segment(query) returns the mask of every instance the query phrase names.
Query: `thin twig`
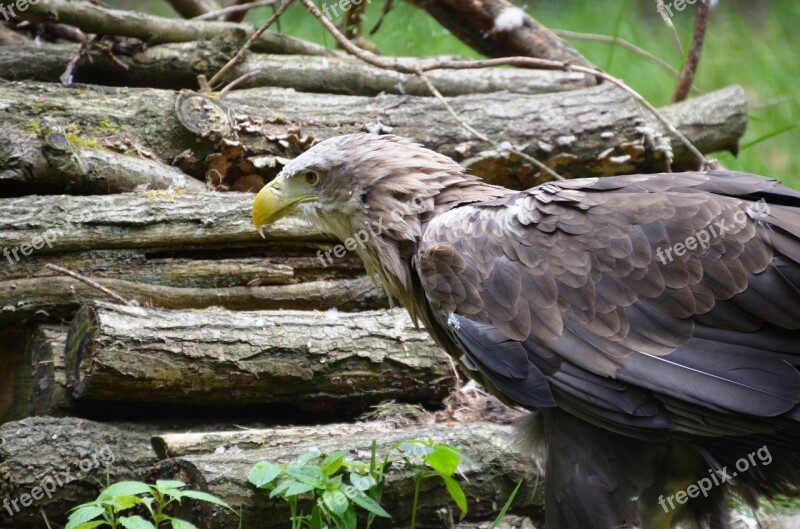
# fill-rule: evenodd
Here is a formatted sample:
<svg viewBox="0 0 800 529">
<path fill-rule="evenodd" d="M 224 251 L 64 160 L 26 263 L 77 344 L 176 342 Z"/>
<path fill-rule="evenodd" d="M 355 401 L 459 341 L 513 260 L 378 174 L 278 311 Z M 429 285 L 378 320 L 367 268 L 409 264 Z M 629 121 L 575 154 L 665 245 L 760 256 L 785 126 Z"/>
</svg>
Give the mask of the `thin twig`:
<svg viewBox="0 0 800 529">
<path fill-rule="evenodd" d="M 680 76 L 680 72 L 668 63 L 662 59 L 648 51 L 622 38 L 608 35 L 578 32 L 556 29 L 551 31 L 558 36 L 569 39 L 615 44 L 652 62 L 671 74 L 677 78 Z M 692 85 L 692 90 L 702 94 L 702 91 Z"/>
<path fill-rule="evenodd" d="M 686 60 L 683 67 L 673 98 L 673 102 L 678 102 L 683 101 L 687 97 L 694 80 L 701 57 L 704 40 L 708 24 L 708 18 L 709 6 L 707 1 L 698 1 L 696 7 L 696 14 L 694 31 L 691 46 Z"/>
<path fill-rule="evenodd" d="M 261 0 L 243 4 L 230 6 L 214 11 L 209 12 L 192 18 L 192 20 L 212 20 L 227 16 L 227 15 L 243 13 L 258 8 L 271 6 L 277 3 L 280 0 Z"/>
<path fill-rule="evenodd" d="M 270 18 L 249 37 L 233 58 L 214 75 L 208 83 L 212 88 L 216 86 L 224 75 L 237 64 L 242 61 L 245 55 L 254 42 L 280 17 L 291 4 L 293 0 L 283 0 L 280 6 Z"/>
<path fill-rule="evenodd" d="M 455 120 L 465 129 L 483 141 L 492 145 L 497 144 L 486 135 L 475 129 L 459 117 L 454 110 L 425 74 L 421 71 L 416 74 L 435 97 L 440 101 Z M 508 150 L 532 163 L 541 170 L 556 180 L 564 180 L 565 178 L 554 171 L 546 165 L 537 159 L 519 150 L 513 148 Z"/>
<path fill-rule="evenodd" d="M 454 60 L 430 59 L 418 61 L 400 61 L 396 58 L 389 60 L 380 57 L 355 45 L 346 39 L 331 22 L 321 13 L 312 0 L 299 0 L 338 42 L 345 51 L 367 63 L 380 68 L 415 75 L 420 73 L 440 69 L 452 69 L 456 70 L 486 68 L 498 66 L 516 66 L 551 70 L 572 71 L 589 74 L 602 78 L 625 91 L 655 116 L 697 159 L 701 166 L 705 166 L 708 162 L 704 155 L 679 131 L 667 120 L 665 116 L 640 94 L 621 80 L 604 72 L 590 67 L 545 59 L 520 56 L 478 60 Z"/>
<path fill-rule="evenodd" d="M 91 287 L 96 289 L 110 297 L 121 304 L 128 306 L 134 306 L 133 303 L 93 280 L 77 273 L 62 267 L 49 263 L 44 266 L 49 269 L 50 269 L 73 278 L 86 284 Z"/>
<path fill-rule="evenodd" d="M 255 70 L 246 73 L 237 78 L 229 83 L 219 92 L 218 97 L 221 99 L 231 90 L 241 83 L 253 77 L 257 76 L 260 72 Z"/>
<path fill-rule="evenodd" d="M 657 10 L 661 16 L 665 24 L 667 25 L 671 32 L 680 54 L 683 58 L 684 52 L 680 37 L 671 19 L 672 14 L 671 7 L 668 9 L 663 0 L 656 0 Z"/>
</svg>

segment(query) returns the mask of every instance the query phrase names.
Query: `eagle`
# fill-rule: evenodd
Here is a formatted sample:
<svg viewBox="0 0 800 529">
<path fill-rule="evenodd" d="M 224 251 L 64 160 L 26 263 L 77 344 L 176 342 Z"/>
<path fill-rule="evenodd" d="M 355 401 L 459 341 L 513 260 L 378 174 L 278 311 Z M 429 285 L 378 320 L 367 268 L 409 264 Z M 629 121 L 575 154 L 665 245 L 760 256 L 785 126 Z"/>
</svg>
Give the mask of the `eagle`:
<svg viewBox="0 0 800 529">
<path fill-rule="evenodd" d="M 290 214 L 341 240 L 360 256 L 368 273 L 418 322 L 467 374 L 507 404 L 533 411 L 519 424 L 524 438 L 545 448 L 545 524 L 548 529 L 670 528 L 677 524 L 722 529 L 730 526 L 727 498 L 734 493 L 755 507 L 760 496 L 797 495 L 800 475 L 800 193 L 764 177 L 724 170 L 586 178 L 546 183 L 521 192 L 489 184 L 469 174 L 455 161 L 405 138 L 391 135 L 353 134 L 324 140 L 291 161 L 255 198 L 251 217 L 258 230 Z"/>
</svg>

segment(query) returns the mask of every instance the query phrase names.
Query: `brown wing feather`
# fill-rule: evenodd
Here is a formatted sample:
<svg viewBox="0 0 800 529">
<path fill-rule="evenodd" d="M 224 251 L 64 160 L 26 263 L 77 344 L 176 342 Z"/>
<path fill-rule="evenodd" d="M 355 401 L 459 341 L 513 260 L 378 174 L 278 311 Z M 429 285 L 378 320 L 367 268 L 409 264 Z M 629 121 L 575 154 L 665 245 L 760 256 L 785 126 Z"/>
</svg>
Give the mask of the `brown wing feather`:
<svg viewBox="0 0 800 529">
<path fill-rule="evenodd" d="M 668 410 L 664 403 L 676 399 L 702 413 L 740 413 L 755 416 L 800 415 L 800 330 L 800 195 L 772 181 L 737 172 L 647 175 L 571 181 L 543 186 L 488 202 L 462 206 L 435 218 L 427 225 L 417 257 L 420 280 L 436 320 L 453 337 L 449 350 L 477 368 L 491 387 L 508 400 L 531 407 L 531 402 L 563 402 L 584 418 L 620 428 L 665 428 L 665 417 L 671 426 L 692 429 L 684 412 Z M 596 381 L 609 379 L 646 391 L 635 395 L 647 412 L 635 421 L 624 391 L 615 393 Z M 702 231 L 709 239 L 683 252 L 674 248 Z M 730 350 L 709 344 L 735 344 L 746 333 L 749 348 Z M 521 381 L 538 380 L 540 374 L 549 384 L 531 384 L 533 396 L 520 390 Z M 769 213 L 759 217 L 766 206 L 752 207 L 761 197 L 769 203 Z"/>
</svg>

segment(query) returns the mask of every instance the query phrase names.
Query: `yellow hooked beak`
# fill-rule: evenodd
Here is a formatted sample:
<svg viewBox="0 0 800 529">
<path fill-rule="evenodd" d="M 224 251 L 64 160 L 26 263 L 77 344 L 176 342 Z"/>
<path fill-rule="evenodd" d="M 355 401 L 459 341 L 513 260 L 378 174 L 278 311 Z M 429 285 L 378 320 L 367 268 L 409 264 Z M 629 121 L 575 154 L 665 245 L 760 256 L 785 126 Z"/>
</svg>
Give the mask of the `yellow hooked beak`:
<svg viewBox="0 0 800 529">
<path fill-rule="evenodd" d="M 308 201 L 317 200 L 317 196 L 311 195 L 292 196 L 295 194 L 286 191 L 286 182 L 282 179 L 275 179 L 261 189 L 254 200 L 252 211 L 252 220 L 256 229 L 262 237 L 265 237 L 263 230 L 263 225 L 268 225 L 291 213 L 294 206 L 299 203 Z"/>
</svg>

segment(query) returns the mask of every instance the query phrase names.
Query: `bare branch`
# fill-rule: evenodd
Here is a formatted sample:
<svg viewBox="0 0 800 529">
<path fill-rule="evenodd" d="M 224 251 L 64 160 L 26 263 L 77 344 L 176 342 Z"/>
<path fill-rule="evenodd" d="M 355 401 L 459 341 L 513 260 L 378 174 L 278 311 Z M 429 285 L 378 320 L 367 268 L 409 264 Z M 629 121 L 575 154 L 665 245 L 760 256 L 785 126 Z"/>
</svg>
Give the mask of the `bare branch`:
<svg viewBox="0 0 800 529">
<path fill-rule="evenodd" d="M 238 63 L 242 61 L 246 53 L 259 38 L 272 24 L 276 22 L 281 15 L 291 4 L 293 0 L 283 0 L 280 6 L 271 17 L 248 38 L 233 58 L 214 75 L 208 83 L 212 87 L 216 86 L 225 74 Z"/>
<path fill-rule="evenodd" d="M 250 2 L 230 6 L 194 17 L 193 20 L 212 20 L 225 17 L 230 21 L 229 15 L 242 15 L 241 19 L 249 11 L 258 8 L 271 6 L 277 3 L 280 0 L 262 0 L 258 1 Z"/>
<path fill-rule="evenodd" d="M 615 44 L 652 62 L 671 74 L 677 78 L 680 76 L 680 72 L 664 60 L 644 49 L 624 39 L 607 35 L 599 34 L 577 32 L 566 30 L 554 29 L 553 32 L 557 35 L 564 38 L 569 39 Z M 691 90 L 699 93 L 703 93 L 703 91 L 693 86 Z"/>
<path fill-rule="evenodd" d="M 679 139 L 696 158 L 700 167 L 706 166 L 709 162 L 699 150 L 647 100 L 636 91 L 617 78 L 594 68 L 562 62 L 530 57 L 510 57 L 480 60 L 448 60 L 436 59 L 419 61 L 415 64 L 408 61 L 401 62 L 396 58 L 387 60 L 356 46 L 345 38 L 330 21 L 321 13 L 312 0 L 299 0 L 314 15 L 345 51 L 368 63 L 378 67 L 416 75 L 420 73 L 438 69 L 466 69 L 485 68 L 508 65 L 535 68 L 582 72 L 602 78 L 625 91 L 650 112 L 674 135 Z"/>
<path fill-rule="evenodd" d="M 695 77 L 697 68 L 701 58 L 703 43 L 708 24 L 708 18 L 709 6 L 707 1 L 698 1 L 696 8 L 696 13 L 695 26 L 690 50 L 679 79 L 673 98 L 673 102 L 678 102 L 686 99 Z"/>
<path fill-rule="evenodd" d="M 45 267 L 61 274 L 66 275 L 84 283 L 89 286 L 107 295 L 122 305 L 131 306 L 135 305 L 131 302 L 95 281 L 65 268 L 49 263 Z"/>
<path fill-rule="evenodd" d="M 191 18 L 221 9 L 219 5 L 215 0 L 167 0 L 168 2 L 178 14 L 185 18 Z"/>
<path fill-rule="evenodd" d="M 671 19 L 672 11 L 668 9 L 663 0 L 656 0 L 657 9 L 663 20 L 671 32 L 681 57 L 684 55 L 684 52 L 680 37 Z"/>
</svg>

